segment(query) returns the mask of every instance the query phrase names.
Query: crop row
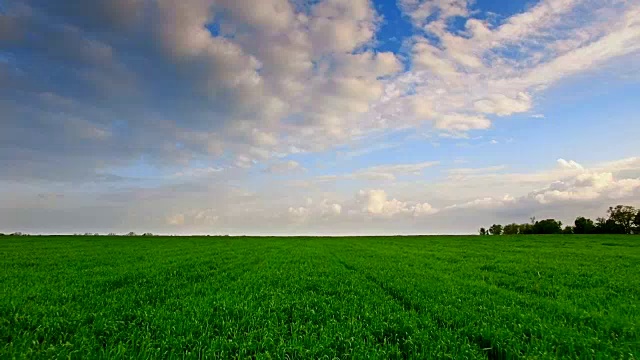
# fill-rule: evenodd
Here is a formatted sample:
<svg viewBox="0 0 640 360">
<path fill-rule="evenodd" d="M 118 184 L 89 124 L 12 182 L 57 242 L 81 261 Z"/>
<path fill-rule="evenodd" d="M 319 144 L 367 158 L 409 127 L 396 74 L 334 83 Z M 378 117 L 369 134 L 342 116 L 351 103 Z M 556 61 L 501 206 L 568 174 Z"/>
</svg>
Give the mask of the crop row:
<svg viewBox="0 0 640 360">
<path fill-rule="evenodd" d="M 135 238 L 40 238 L 20 237 L 0 241 L 0 291 L 0 357 L 57 358 L 61 357 L 142 358 L 372 358 L 389 359 L 412 358 L 639 358 L 640 248 L 625 238 L 574 238 L 569 241 L 540 237 L 528 242 L 506 237 L 498 244 L 473 237 L 389 238 Z"/>
</svg>

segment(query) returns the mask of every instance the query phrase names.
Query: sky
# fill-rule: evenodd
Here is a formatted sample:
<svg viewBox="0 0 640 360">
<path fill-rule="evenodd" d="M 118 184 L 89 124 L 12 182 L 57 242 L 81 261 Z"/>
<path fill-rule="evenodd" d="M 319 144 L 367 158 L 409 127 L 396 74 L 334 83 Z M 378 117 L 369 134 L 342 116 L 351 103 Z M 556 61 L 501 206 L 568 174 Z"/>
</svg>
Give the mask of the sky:
<svg viewBox="0 0 640 360">
<path fill-rule="evenodd" d="M 483 0 L 97 0 L 80 4 L 63 0 L 0 0 L 0 232 L 54 233 L 120 233 L 268 235 L 469 234 L 495 223 L 528 222 L 530 218 L 556 218 L 569 225 L 577 216 L 602 217 L 610 205 L 640 205 L 640 3 L 636 0 L 549 0 L 527 1 Z"/>
</svg>

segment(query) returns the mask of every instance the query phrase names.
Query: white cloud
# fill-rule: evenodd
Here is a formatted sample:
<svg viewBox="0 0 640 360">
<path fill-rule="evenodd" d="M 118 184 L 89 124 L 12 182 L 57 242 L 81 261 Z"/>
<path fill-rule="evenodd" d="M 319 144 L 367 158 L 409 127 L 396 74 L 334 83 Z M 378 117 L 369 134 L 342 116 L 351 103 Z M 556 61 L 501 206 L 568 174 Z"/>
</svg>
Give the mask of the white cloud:
<svg viewBox="0 0 640 360">
<path fill-rule="evenodd" d="M 454 81 L 458 75 L 458 73 L 454 63 L 442 56 L 442 51 L 434 46 L 423 40 L 416 42 L 413 48 L 413 62 L 417 67 L 417 68 L 431 71 L 434 75 Z"/>
<path fill-rule="evenodd" d="M 621 173 L 622 169 L 639 168 L 640 165 L 632 158 L 620 161 L 602 164 L 587 168 L 572 160 L 557 159 L 558 168 L 551 171 L 529 174 L 495 174 L 490 177 L 475 175 L 484 173 L 483 169 L 478 169 L 477 173 L 474 169 L 462 169 L 451 171 L 453 177 L 449 179 L 456 180 L 459 176 L 468 175 L 459 179 L 466 182 L 475 181 L 479 185 L 490 179 L 503 187 L 509 184 L 525 184 L 524 179 L 535 180 L 533 182 L 541 185 L 538 189 L 534 189 L 515 197 L 508 195 L 503 197 L 487 196 L 447 206 L 447 209 L 464 208 L 464 209 L 475 208 L 494 209 L 504 207 L 528 207 L 533 208 L 537 205 L 558 205 L 574 203 L 600 203 L 604 205 L 613 200 L 625 199 L 629 200 L 640 198 L 640 178 L 617 178 L 613 172 Z M 485 183 L 484 187 L 492 187 Z"/>
<path fill-rule="evenodd" d="M 310 30 L 311 39 L 316 51 L 321 53 L 342 52 L 349 52 L 371 40 L 376 30 L 375 17 L 376 16 L 368 0 L 327 0 L 319 3 L 314 6 L 312 10 L 312 17 L 308 22 Z"/>
<path fill-rule="evenodd" d="M 439 161 L 427 161 L 429 162 L 381 165 L 355 170 L 352 173 L 336 175 L 326 175 L 317 177 L 315 180 L 320 181 L 334 181 L 340 179 L 367 180 L 383 180 L 392 181 L 401 176 L 420 176 L 425 169 L 438 165 Z"/>
<path fill-rule="evenodd" d="M 481 168 L 456 168 L 447 170 L 450 176 L 465 176 L 469 175 L 480 174 L 493 173 L 501 171 L 508 167 L 505 165 L 495 165 L 497 166 L 492 166 Z"/>
<path fill-rule="evenodd" d="M 293 160 L 283 161 L 275 162 L 268 166 L 265 170 L 265 172 L 270 173 L 282 173 L 296 171 L 303 171 L 304 169 L 299 163 Z"/>
<path fill-rule="evenodd" d="M 66 131 L 70 133 L 75 136 L 85 139 L 96 141 L 103 141 L 107 139 L 113 135 L 110 130 L 104 127 L 98 126 L 88 121 L 83 119 L 70 117 L 65 119 L 62 124 Z"/>
<path fill-rule="evenodd" d="M 170 225 L 177 226 L 181 226 L 185 224 L 185 218 L 184 214 L 174 214 L 166 217 L 166 223 Z"/>
<path fill-rule="evenodd" d="M 48 56 L 55 53 L 72 60 L 81 59 L 87 64 L 109 70 L 82 69 L 85 81 L 103 83 L 103 93 L 129 95 L 123 88 L 131 86 L 128 104 L 136 104 L 117 114 L 105 114 L 104 120 L 116 118 L 143 124 L 143 118 L 155 116 L 147 108 L 147 100 L 156 97 L 157 113 L 164 119 L 155 119 L 147 124 L 167 123 L 161 131 L 155 131 L 156 142 L 179 143 L 186 157 L 231 155 L 227 159 L 241 167 L 249 167 L 277 154 L 286 154 L 292 149 L 315 151 L 348 141 L 363 129 L 355 120 L 370 110 L 370 105 L 382 96 L 384 88 L 382 78 L 395 74 L 404 67 L 392 52 L 376 52 L 365 48 L 373 43 L 380 19 L 369 0 L 326 0 L 303 6 L 294 6 L 287 0 L 250 1 L 206 0 L 179 2 L 162 0 L 153 2 L 123 0 L 107 3 L 100 0 L 94 7 L 84 6 L 72 7 L 54 0 L 51 4 L 28 4 L 36 9 L 24 16 L 9 7 L 11 16 L 3 14 L 1 25 L 8 29 L 38 21 L 41 28 L 34 31 L 72 41 L 47 41 L 40 44 L 25 44 Z M 85 16 L 92 18 L 103 15 L 99 22 L 109 23 L 108 30 L 115 31 L 121 25 L 119 38 L 107 32 L 89 32 Z M 143 137 L 149 125 L 132 127 Z M 52 29 L 70 29 L 59 37 Z M 65 93 L 64 89 L 50 89 L 49 94 Z M 208 28 L 215 22 L 219 29 L 212 33 Z M 107 130 L 91 135 L 106 138 Z M 135 48 L 128 58 L 119 55 Z M 129 58 L 146 59 L 142 62 L 128 62 Z M 57 23 L 62 21 L 73 21 L 75 26 Z M 73 112 L 87 100 L 74 104 Z M 42 19 L 37 19 L 33 14 L 42 14 Z M 145 17 L 139 16 L 144 7 Z M 27 74 L 36 72 L 23 69 Z"/>
<path fill-rule="evenodd" d="M 551 83 L 559 79 L 594 67 L 612 58 L 635 52 L 640 49 L 640 21 L 638 17 L 640 13 L 640 7 L 636 6 L 625 12 L 613 24 L 609 24 L 612 29 L 608 34 L 583 46 L 568 51 L 552 60 L 537 67 L 528 72 L 521 80 L 524 84 L 541 85 Z"/>
<path fill-rule="evenodd" d="M 173 175 L 176 177 L 204 177 L 212 175 L 218 173 L 222 172 L 224 169 L 220 167 L 213 167 L 209 167 L 199 168 L 186 168 L 185 170 L 177 172 Z"/>
<path fill-rule="evenodd" d="M 640 157 L 632 157 L 623 159 L 604 163 L 596 166 L 595 169 L 598 171 L 607 171 L 618 172 L 628 170 L 635 170 L 640 169 Z"/>
<path fill-rule="evenodd" d="M 195 211 L 193 215 L 193 220 L 195 224 L 211 225 L 217 223 L 220 218 L 217 214 L 215 209 L 205 209 L 203 210 Z"/>
<path fill-rule="evenodd" d="M 420 176 L 425 169 L 439 164 L 439 162 L 431 161 L 429 162 L 413 163 L 405 164 L 383 165 L 375 166 L 355 171 L 348 177 L 355 178 L 377 180 L 377 179 L 384 180 L 394 180 L 399 176 Z"/>
<path fill-rule="evenodd" d="M 559 202 L 580 201 L 590 201 L 598 199 L 616 199 L 633 197 L 640 188 L 640 179 L 615 179 L 612 173 L 608 172 L 601 173 L 595 172 L 585 172 L 574 177 L 567 179 L 557 181 L 545 188 L 531 193 L 527 196 L 542 204 L 547 204 Z"/>
<path fill-rule="evenodd" d="M 488 129 L 491 125 L 491 121 L 483 116 L 470 115 L 455 113 L 444 115 L 437 119 L 435 123 L 436 128 L 446 130 L 464 132 L 475 129 Z"/>
<path fill-rule="evenodd" d="M 544 0 L 528 10 L 507 19 L 497 27 L 476 18 L 468 9 L 466 1 L 431 1 L 403 0 L 400 7 L 413 19 L 415 24 L 439 39 L 439 44 L 416 34 L 412 47 L 412 71 L 399 76 L 391 85 L 399 95 L 392 99 L 384 99 L 385 105 L 375 109 L 381 113 L 376 117 L 404 118 L 406 122 L 432 121 L 437 129 L 460 133 L 475 129 L 488 129 L 491 125 L 490 115 L 507 116 L 530 111 L 534 106 L 536 96 L 548 86 L 572 75 L 597 69 L 606 61 L 636 52 L 640 43 L 640 32 L 637 19 L 640 8 L 630 2 L 607 1 L 586 2 L 575 0 Z M 448 31 L 447 18 L 453 15 L 467 17 L 466 33 L 461 34 Z"/>
<path fill-rule="evenodd" d="M 329 200 L 325 198 L 319 201 L 315 201 L 311 198 L 306 198 L 306 206 L 290 206 L 287 211 L 289 219 L 299 222 L 308 221 L 318 221 L 322 220 L 325 221 L 335 219 L 341 215 L 343 207 L 340 203 Z"/>
<path fill-rule="evenodd" d="M 304 207 L 289 207 L 288 209 L 288 213 L 293 217 L 297 219 L 301 219 L 305 218 L 310 214 L 310 210 Z"/>
<path fill-rule="evenodd" d="M 341 214 L 342 212 L 342 205 L 338 203 L 333 203 L 326 199 L 323 199 L 319 206 L 320 215 L 325 216 L 330 215 L 337 216 Z"/>
<path fill-rule="evenodd" d="M 134 147 L 129 160 L 145 156 L 161 162 L 172 161 L 186 163 L 198 157 L 214 157 L 243 168 L 294 152 L 313 152 L 357 141 L 394 129 L 415 129 L 427 122 L 440 132 L 462 136 L 468 131 L 490 129 L 493 116 L 506 116 L 531 111 L 542 89 L 573 74 L 593 70 L 611 59 L 632 55 L 640 49 L 639 7 L 632 2 L 609 0 L 546 0 L 496 25 L 471 11 L 467 0 L 400 0 L 399 5 L 416 26 L 416 32 L 406 46 L 410 48 L 407 72 L 398 55 L 374 50 L 382 18 L 369 0 L 325 0 L 297 5 L 285 0 L 226 0 L 166 1 L 147 2 L 134 0 L 99 1 L 93 6 L 70 6 L 59 0 L 46 3 L 27 3 L 27 11 L 10 8 L 0 18 L 6 33 L 17 34 L 17 29 L 35 25 L 32 31 L 47 34 L 46 42 L 27 36 L 24 46 L 48 61 L 76 62 L 61 69 L 78 69 L 78 73 L 68 74 L 69 82 L 84 93 L 99 91 L 103 96 L 121 97 L 118 106 L 103 106 L 104 98 L 91 99 L 67 98 L 66 87 L 43 82 L 27 59 L 17 59 L 16 67 L 28 77 L 3 79 L 8 89 L 21 89 L 25 103 L 33 102 L 29 94 L 43 102 L 42 93 L 50 94 L 48 110 L 36 116 L 44 120 L 63 108 L 69 118 L 89 119 L 84 137 L 102 140 L 108 148 Z M 130 137 L 113 137 L 109 127 L 114 118 L 129 123 Z M 455 15 L 466 22 L 463 31 L 452 32 L 446 22 Z M 6 133 L 19 133 L 23 124 L 12 116 Z M 110 159 L 95 159 L 99 166 L 116 162 Z M 20 113 L 19 107 L 9 112 Z"/>
<path fill-rule="evenodd" d="M 424 202 L 426 203 L 419 203 L 415 204 L 411 210 L 412 211 L 414 216 L 429 215 L 437 213 L 439 210 L 434 208 L 431 204 Z"/>
<path fill-rule="evenodd" d="M 417 203 L 411 204 L 407 202 L 400 201 L 394 198 L 389 201 L 385 190 L 374 189 L 372 190 L 360 190 L 357 195 L 357 203 L 361 205 L 362 212 L 367 214 L 387 217 L 399 214 L 409 214 L 415 216 L 436 214 L 438 210 L 434 208 L 428 203 Z"/>
<path fill-rule="evenodd" d="M 371 190 L 367 191 L 361 190 L 358 195 L 362 200 L 364 206 L 362 210 L 374 214 L 378 214 L 383 213 L 385 205 L 387 202 L 387 198 L 386 193 L 382 190 Z M 398 201 L 394 199 L 395 203 Z"/>
<path fill-rule="evenodd" d="M 433 180 L 388 181 L 384 183 L 385 188 L 353 190 L 359 183 L 316 183 L 306 187 L 292 187 L 287 181 L 261 182 L 262 186 L 253 193 L 240 187 L 249 183 L 247 179 L 236 178 L 231 168 L 212 177 L 180 178 L 171 185 L 152 187 L 142 184 L 116 194 L 106 191 L 101 195 L 92 194 L 84 187 L 59 188 L 56 196 L 33 196 L 34 192 L 48 194 L 47 187 L 13 183 L 3 183 L 4 192 L 0 192 L 0 226 L 20 232 L 26 221 L 16 218 L 15 213 L 27 213 L 38 218 L 43 215 L 39 211 L 61 209 L 75 217 L 85 219 L 86 214 L 103 214 L 101 222 L 87 223 L 88 231 L 112 231 L 208 233 L 260 233 L 264 234 L 321 233 L 405 233 L 471 231 L 482 225 L 515 221 L 526 222 L 530 216 L 555 217 L 563 221 L 571 221 L 578 215 L 595 217 L 604 215 L 607 207 L 617 203 L 640 206 L 640 162 L 636 157 L 598 164 L 562 165 L 579 163 L 570 160 L 560 161 L 547 170 L 522 173 L 510 172 L 506 166 L 446 170 L 444 178 Z M 65 223 L 64 218 L 55 217 L 40 220 L 54 228 L 72 229 L 73 224 Z M 86 208 L 87 202 L 100 204 L 101 208 Z M 255 176 L 269 176 L 259 173 Z"/>
<path fill-rule="evenodd" d="M 243 168 L 248 168 L 254 165 L 256 162 L 255 160 L 245 155 L 240 154 L 242 155 L 237 155 L 234 163 L 236 167 Z"/>
<path fill-rule="evenodd" d="M 501 40 L 510 41 L 516 41 L 531 36 L 541 35 L 541 32 L 548 31 L 550 26 L 557 25 L 562 16 L 569 12 L 584 0 L 543 0 L 527 11 L 518 14 L 510 18 L 496 30 L 496 37 Z"/>
<path fill-rule="evenodd" d="M 222 0 L 217 2 L 217 6 L 221 8 L 226 9 L 236 22 L 248 24 L 269 34 L 276 34 L 289 29 L 295 20 L 293 9 L 289 1 L 285 0 L 266 0 L 257 2 L 230 0 Z"/>
<path fill-rule="evenodd" d="M 438 13 L 440 18 L 444 18 L 444 19 L 455 16 L 461 16 L 465 17 L 469 15 L 469 12 L 467 6 L 470 1 L 464 0 L 401 0 L 397 2 L 401 9 L 411 17 L 415 25 L 419 26 L 423 26 L 425 21 L 431 16 Z"/>
<path fill-rule="evenodd" d="M 531 107 L 531 97 L 527 94 L 523 92 L 520 92 L 515 99 L 510 98 L 502 94 L 493 94 L 481 100 L 476 101 L 474 104 L 476 110 L 482 113 L 491 114 L 495 114 L 499 116 L 506 116 L 515 113 L 520 113 L 528 111 Z"/>
<path fill-rule="evenodd" d="M 463 203 L 451 205 L 445 208 L 448 209 L 454 209 L 458 208 L 465 209 L 493 209 L 507 205 L 515 203 L 516 199 L 508 194 L 501 198 L 486 197 L 477 199 Z"/>
<path fill-rule="evenodd" d="M 561 158 L 557 160 L 557 162 L 561 168 L 565 169 L 578 170 L 583 170 L 584 168 L 583 166 L 572 160 L 567 161 L 567 160 Z"/>
</svg>

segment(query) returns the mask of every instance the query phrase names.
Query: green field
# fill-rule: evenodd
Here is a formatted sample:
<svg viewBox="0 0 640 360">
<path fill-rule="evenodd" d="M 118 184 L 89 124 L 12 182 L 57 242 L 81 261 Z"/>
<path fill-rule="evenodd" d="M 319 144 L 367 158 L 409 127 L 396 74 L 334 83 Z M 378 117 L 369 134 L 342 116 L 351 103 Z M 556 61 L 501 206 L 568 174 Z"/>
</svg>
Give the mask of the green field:
<svg viewBox="0 0 640 360">
<path fill-rule="evenodd" d="M 607 235 L 593 236 L 563 235 L 559 236 L 454 236 L 341 238 L 124 237 L 0 237 L 0 358 L 170 358 L 323 358 L 327 359 L 464 358 L 595 358 L 640 359 L 640 237 Z"/>
</svg>

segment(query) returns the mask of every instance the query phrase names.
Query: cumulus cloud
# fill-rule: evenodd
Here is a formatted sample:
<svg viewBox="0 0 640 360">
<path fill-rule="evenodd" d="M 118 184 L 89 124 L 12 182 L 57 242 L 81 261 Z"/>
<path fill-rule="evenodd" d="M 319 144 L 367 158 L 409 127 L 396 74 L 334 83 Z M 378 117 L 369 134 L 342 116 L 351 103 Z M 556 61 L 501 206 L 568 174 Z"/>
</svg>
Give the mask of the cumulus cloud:
<svg viewBox="0 0 640 360">
<path fill-rule="evenodd" d="M 435 15 L 444 19 L 455 16 L 467 17 L 469 14 L 468 6 L 470 1 L 466 0 L 400 0 L 399 3 L 400 8 L 410 17 L 417 26 L 424 26 L 427 19 Z"/>
<path fill-rule="evenodd" d="M 130 164 L 142 157 L 154 165 L 199 162 L 213 158 L 244 169 L 296 151 L 313 152 L 365 138 L 376 131 L 418 127 L 426 121 L 439 131 L 461 136 L 466 132 L 490 129 L 493 116 L 506 116 L 533 110 L 537 94 L 548 85 L 573 74 L 593 69 L 613 58 L 624 56 L 639 50 L 638 7 L 633 2 L 544 0 L 527 10 L 498 22 L 481 19 L 466 0 L 401 0 L 399 6 L 415 25 L 415 34 L 407 43 L 409 68 L 405 67 L 396 53 L 375 50 L 376 38 L 382 19 L 370 0 L 324 0 L 307 4 L 282 0 L 255 1 L 201 0 L 183 2 L 138 0 L 97 1 L 91 5 L 70 5 L 63 1 L 10 1 L 0 16 L 0 49 L 13 55 L 0 62 L 0 92 L 5 100 L 0 103 L 5 119 L 0 139 L 14 153 L 33 151 L 37 158 L 56 157 L 64 173 L 73 174 L 72 167 L 91 173 L 105 168 Z M 23 176 L 44 176 L 43 164 L 24 155 Z M 89 148 L 93 156 L 79 159 L 63 155 L 67 148 Z M 454 32 L 446 23 L 454 16 L 464 21 L 464 28 Z M 49 143 L 26 129 L 35 129 L 59 140 Z"/>
<path fill-rule="evenodd" d="M 317 221 L 321 220 L 325 221 L 337 218 L 342 215 L 342 205 L 339 203 L 331 201 L 325 198 L 315 204 L 311 198 L 308 198 L 306 206 L 290 206 L 287 211 L 289 218 L 295 222 Z"/>
<path fill-rule="evenodd" d="M 475 208 L 488 209 L 526 207 L 533 209 L 538 205 L 589 204 L 601 204 L 605 207 L 608 202 L 622 200 L 636 201 L 640 196 L 640 178 L 624 178 L 613 175 L 631 167 L 639 167 L 635 157 L 623 160 L 586 168 L 573 160 L 558 159 L 557 163 L 559 169 L 530 175 L 530 177 L 539 179 L 541 187 L 515 197 L 508 195 L 501 197 L 484 197 L 448 206 L 447 209 L 454 209 L 459 208 L 466 209 Z M 510 181 L 516 181 L 528 175 L 507 174 L 495 179 L 503 184 Z"/>
<path fill-rule="evenodd" d="M 552 84 L 577 73 L 597 69 L 602 63 L 621 56 L 632 56 L 638 49 L 640 38 L 637 22 L 639 7 L 629 2 L 607 1 L 544 0 L 525 11 L 499 22 L 476 18 L 467 1 L 433 1 L 403 0 L 398 3 L 417 28 L 429 36 L 415 35 L 411 47 L 413 70 L 398 77 L 391 85 L 398 95 L 392 99 L 385 99 L 384 106 L 376 107 L 382 117 L 411 119 L 418 122 L 432 122 L 437 129 L 456 133 L 490 128 L 492 116 L 505 116 L 528 112 L 534 108 L 536 97 L 546 88 Z M 465 18 L 465 31 L 452 30 L 448 22 L 452 17 Z"/>
<path fill-rule="evenodd" d="M 304 207 L 289 207 L 288 209 L 288 213 L 293 217 L 297 219 L 303 219 L 307 217 L 310 213 L 309 209 L 308 209 Z"/>
<path fill-rule="evenodd" d="M 594 217 L 603 215 L 607 207 L 619 203 L 640 206 L 640 162 L 636 157 L 595 164 L 581 164 L 571 160 L 559 161 L 545 170 L 522 173 L 510 172 L 508 167 L 462 168 L 443 171 L 443 178 L 436 177 L 429 180 L 392 181 L 379 188 L 356 190 L 344 183 L 318 183 L 305 187 L 292 187 L 288 182 L 261 183 L 260 188 L 250 191 L 252 183 L 227 169 L 212 176 L 176 176 L 173 184 L 157 185 L 155 178 L 148 183 L 133 182 L 125 187 L 118 185 L 111 189 L 96 190 L 85 185 L 59 188 L 54 193 L 44 184 L 4 183 L 4 191 L 0 193 L 0 226 L 9 231 L 23 231 L 34 218 L 49 228 L 70 232 L 77 231 L 75 222 L 68 222 L 69 214 L 86 222 L 86 231 L 120 232 L 189 233 L 273 234 L 314 233 L 351 234 L 367 232 L 374 233 L 422 233 L 459 231 L 475 232 L 477 227 L 497 222 L 526 221 L 532 216 L 553 217 L 569 222 L 577 215 Z M 93 217 L 100 213 L 100 221 L 94 221 L 88 217 L 87 212 Z M 63 208 L 67 218 L 56 215 Z M 256 176 L 270 176 L 257 171 Z M 101 204 L 88 208 L 87 203 Z"/>
<path fill-rule="evenodd" d="M 323 216 L 337 216 L 341 214 L 342 212 L 342 205 L 338 203 L 335 203 L 331 202 L 327 199 L 323 199 L 320 204 L 319 207 L 320 214 Z"/>
<path fill-rule="evenodd" d="M 510 98 L 502 94 L 493 94 L 474 103 L 474 109 L 482 113 L 491 114 L 495 114 L 499 116 L 505 116 L 517 113 L 525 112 L 531 108 L 531 98 L 528 94 L 521 92 L 517 94 L 516 98 Z"/>
<path fill-rule="evenodd" d="M 527 196 L 542 204 L 570 201 L 590 201 L 598 199 L 619 199 L 632 197 L 640 192 L 640 179 L 615 179 L 612 173 L 585 172 L 574 177 L 567 179 L 557 181 L 545 188 L 531 193 Z"/>
<path fill-rule="evenodd" d="M 415 216 L 427 215 L 439 212 L 428 203 L 412 203 L 400 201 L 394 198 L 389 200 L 385 191 L 380 189 L 374 189 L 372 190 L 359 190 L 357 197 L 357 201 L 361 206 L 362 212 L 372 215 L 387 216 L 393 216 L 399 214 L 407 214 Z"/>
<path fill-rule="evenodd" d="M 491 125 L 490 120 L 482 116 L 453 113 L 439 117 L 435 122 L 436 128 L 462 132 L 474 129 L 488 129 Z"/>
<path fill-rule="evenodd" d="M 561 168 L 565 169 L 576 170 L 584 170 L 583 166 L 572 160 L 567 161 L 567 160 L 561 158 L 557 160 L 557 162 Z"/>
<path fill-rule="evenodd" d="M 403 67 L 394 53 L 359 50 L 373 41 L 380 19 L 369 0 L 346 1 L 328 0 L 300 7 L 285 0 L 264 1 L 257 5 L 254 1 L 213 1 L 203 0 L 183 2 L 133 0 L 99 1 L 91 6 L 72 6 L 60 1 L 45 2 L 31 0 L 24 3 L 10 2 L 0 20 L 3 51 L 24 49 L 10 66 L 18 72 L 2 73 L 4 93 L 21 87 L 20 101 L 1 104 L 8 117 L 5 135 L 14 139 L 10 145 L 21 148 L 36 145 L 20 134 L 23 122 L 42 123 L 58 109 L 44 108 L 36 112 L 28 109 L 36 97 L 67 98 L 73 100 L 63 106 L 71 118 L 83 119 L 96 129 L 90 136 L 104 138 L 114 130 L 128 135 L 112 137 L 95 155 L 99 162 L 114 165 L 108 154 L 115 148 L 126 148 L 130 159 L 143 155 L 164 164 L 177 158 L 184 162 L 231 152 L 236 157 L 232 164 L 247 167 L 294 148 L 306 150 L 327 148 L 337 139 L 347 141 L 357 130 L 356 124 L 345 126 L 355 116 L 366 113 L 383 92 L 382 78 L 400 71 Z M 64 81 L 41 76 L 46 64 L 57 69 Z M 46 34 L 46 38 L 19 36 L 23 31 Z M 65 143 L 77 142 L 81 134 L 69 132 Z M 110 103 L 117 94 L 126 94 L 127 100 Z M 125 156 L 118 156 L 118 160 L 126 162 Z M 97 167 L 89 162 L 81 166 Z"/>
<path fill-rule="evenodd" d="M 181 213 L 176 213 L 166 216 L 165 220 L 167 225 L 172 229 L 179 228 L 202 228 L 210 231 L 215 228 L 211 228 L 219 223 L 220 217 L 216 209 L 207 208 L 203 209 L 188 209 Z"/>
<path fill-rule="evenodd" d="M 185 218 L 184 214 L 174 214 L 166 217 L 166 223 L 170 225 L 179 226 L 186 224 L 185 223 Z"/>
</svg>

